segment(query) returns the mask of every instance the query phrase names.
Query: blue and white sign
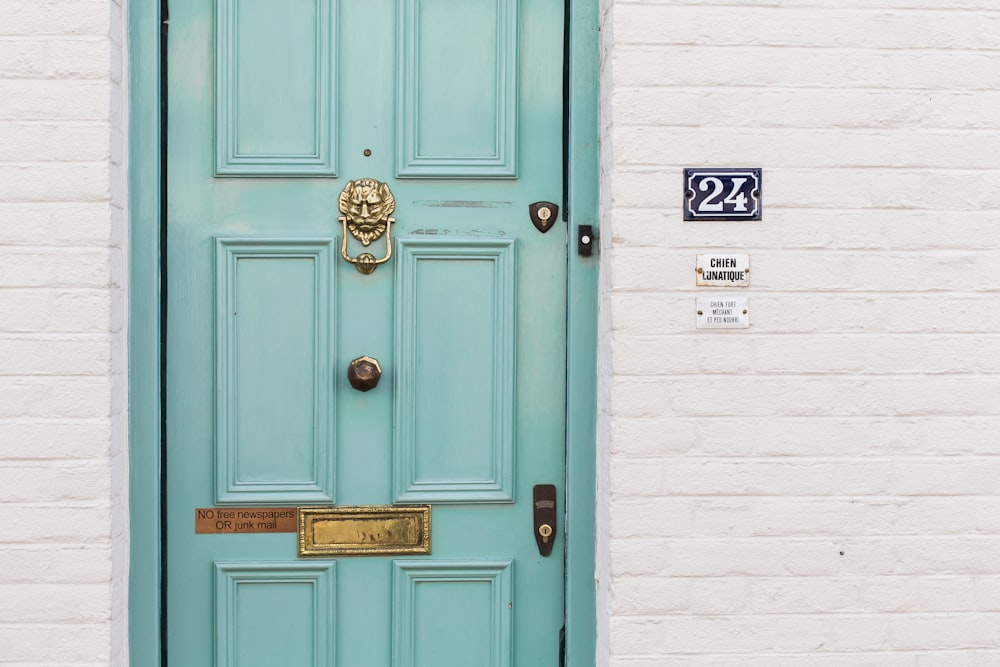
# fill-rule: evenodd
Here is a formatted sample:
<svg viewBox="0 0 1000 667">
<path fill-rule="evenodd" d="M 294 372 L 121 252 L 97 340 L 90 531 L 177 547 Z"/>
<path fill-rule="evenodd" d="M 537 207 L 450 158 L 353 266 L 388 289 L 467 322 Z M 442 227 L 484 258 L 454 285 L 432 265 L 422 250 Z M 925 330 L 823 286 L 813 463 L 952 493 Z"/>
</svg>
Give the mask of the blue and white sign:
<svg viewBox="0 0 1000 667">
<path fill-rule="evenodd" d="M 713 220 L 717 221 L 738 220 L 761 220 L 761 192 L 762 168 L 685 168 L 684 173 L 684 220 Z"/>
</svg>

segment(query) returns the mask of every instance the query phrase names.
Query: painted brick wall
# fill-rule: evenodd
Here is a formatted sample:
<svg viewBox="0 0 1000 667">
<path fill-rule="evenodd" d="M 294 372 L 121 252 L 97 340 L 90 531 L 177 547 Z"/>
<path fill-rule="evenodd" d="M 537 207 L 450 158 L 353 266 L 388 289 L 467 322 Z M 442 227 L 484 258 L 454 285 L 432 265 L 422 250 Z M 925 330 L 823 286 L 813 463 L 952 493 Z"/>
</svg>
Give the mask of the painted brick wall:
<svg viewBox="0 0 1000 667">
<path fill-rule="evenodd" d="M 599 587 L 599 664 L 632 667 L 687 665 L 949 665 L 1000 665 L 1000 160 L 1000 5 L 994 0 L 708 0 L 608 1 L 603 15 L 604 165 L 601 432 Z M 681 168 L 687 166 L 761 166 L 764 170 L 764 220 L 758 223 L 682 222 Z M 694 297 L 719 292 L 694 286 L 695 254 L 709 250 L 751 253 L 750 330 L 695 331 Z"/>
<path fill-rule="evenodd" d="M 120 422 L 124 398 L 124 382 L 112 378 L 123 365 L 121 265 L 124 191 L 121 186 L 122 128 L 121 96 L 122 64 L 121 5 L 105 0 L 4 0 L 0 22 L 0 665 L 96 665 L 125 660 L 122 576 L 112 585 L 112 501 L 122 508 L 121 481 L 112 488 L 112 449 L 120 458 L 122 439 L 112 448 L 113 412 Z M 116 539 L 124 545 L 124 532 L 118 529 Z"/>
</svg>

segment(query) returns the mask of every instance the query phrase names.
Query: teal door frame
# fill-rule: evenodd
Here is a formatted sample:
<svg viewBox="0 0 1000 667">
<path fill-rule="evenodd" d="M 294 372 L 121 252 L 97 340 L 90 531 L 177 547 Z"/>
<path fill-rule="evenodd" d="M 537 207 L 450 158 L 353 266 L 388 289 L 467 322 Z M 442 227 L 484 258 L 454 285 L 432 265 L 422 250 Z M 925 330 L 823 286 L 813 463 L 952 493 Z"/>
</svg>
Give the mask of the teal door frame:
<svg viewBox="0 0 1000 667">
<path fill-rule="evenodd" d="M 129 200 L 129 378 L 130 559 L 129 576 L 129 651 L 131 665 L 161 665 L 163 563 L 161 551 L 162 412 L 161 408 L 162 368 L 161 236 L 164 222 L 162 131 L 164 120 L 161 80 L 161 0 L 128 0 L 129 109 L 128 168 Z M 568 0 L 569 83 L 566 143 L 569 262 L 568 267 L 566 477 L 566 666 L 585 667 L 595 664 L 596 606 L 595 596 L 596 386 L 598 255 L 583 258 L 574 253 L 579 225 L 598 227 L 599 0 Z"/>
</svg>

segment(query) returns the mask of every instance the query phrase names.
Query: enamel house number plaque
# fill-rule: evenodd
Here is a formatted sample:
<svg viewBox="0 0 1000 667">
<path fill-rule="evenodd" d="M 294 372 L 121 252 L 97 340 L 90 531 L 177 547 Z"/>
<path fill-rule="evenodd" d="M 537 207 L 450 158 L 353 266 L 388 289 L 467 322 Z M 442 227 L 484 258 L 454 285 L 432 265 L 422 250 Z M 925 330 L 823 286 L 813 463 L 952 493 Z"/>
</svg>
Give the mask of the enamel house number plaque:
<svg viewBox="0 0 1000 667">
<path fill-rule="evenodd" d="M 701 220 L 718 221 L 761 220 L 761 212 L 762 168 L 685 168 L 684 173 L 684 220 L 690 221 Z"/>
</svg>

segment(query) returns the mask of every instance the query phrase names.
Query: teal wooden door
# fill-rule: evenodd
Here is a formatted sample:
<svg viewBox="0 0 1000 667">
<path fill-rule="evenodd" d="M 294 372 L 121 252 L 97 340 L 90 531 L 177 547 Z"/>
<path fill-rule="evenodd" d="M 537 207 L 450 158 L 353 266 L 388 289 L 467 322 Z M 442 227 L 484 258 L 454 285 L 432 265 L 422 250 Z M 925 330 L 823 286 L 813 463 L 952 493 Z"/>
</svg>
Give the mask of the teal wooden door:
<svg viewBox="0 0 1000 667">
<path fill-rule="evenodd" d="M 167 198 L 166 563 L 168 662 L 179 667 L 522 667 L 557 664 L 564 613 L 563 535 L 557 528 L 552 557 L 541 558 L 534 538 L 532 488 L 555 483 L 563 507 L 567 237 L 564 223 L 552 217 L 548 234 L 537 231 L 528 216 L 529 203 L 561 200 L 563 2 L 546 0 L 171 0 L 167 59 L 168 143 Z M 294 533 L 195 534 L 195 508 L 225 509 L 422 504 L 431 505 L 431 554 L 299 558 Z M 368 178 L 385 183 L 394 198 L 391 258 L 366 276 L 341 257 L 340 195 L 349 182 Z M 360 393 L 346 379 L 350 361 L 364 355 L 377 359 L 384 373 L 375 389 Z M 348 233 L 348 256 L 385 253 L 385 236 L 366 247 Z M 356 200 L 357 207 L 387 206 L 385 196 Z"/>
</svg>

